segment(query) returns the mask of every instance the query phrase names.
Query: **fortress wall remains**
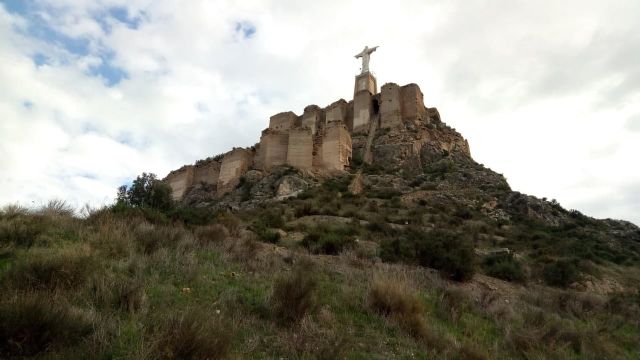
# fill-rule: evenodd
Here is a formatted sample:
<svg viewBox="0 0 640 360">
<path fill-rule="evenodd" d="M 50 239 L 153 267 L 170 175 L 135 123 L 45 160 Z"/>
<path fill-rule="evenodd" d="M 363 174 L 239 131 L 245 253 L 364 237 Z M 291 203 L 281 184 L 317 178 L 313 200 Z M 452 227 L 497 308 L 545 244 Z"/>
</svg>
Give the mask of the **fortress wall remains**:
<svg viewBox="0 0 640 360">
<path fill-rule="evenodd" d="M 313 135 L 310 128 L 304 128 L 302 129 L 294 129 L 290 130 L 289 135 L 287 157 L 287 164 L 300 169 L 310 169 L 313 165 Z"/>
<path fill-rule="evenodd" d="M 402 125 L 402 107 L 400 87 L 394 83 L 388 83 L 382 86 L 380 97 L 380 126 L 383 128 L 389 128 Z"/>
<path fill-rule="evenodd" d="M 345 123 L 347 111 L 347 102 L 343 99 L 341 99 L 328 106 L 325 110 L 325 124 L 329 124 L 329 123 L 337 121 Z"/>
<path fill-rule="evenodd" d="M 188 188 L 192 186 L 194 182 L 194 165 L 187 165 L 177 170 L 170 172 L 164 180 L 167 184 L 168 183 L 172 190 L 172 196 L 173 200 L 178 201 L 182 199 Z"/>
<path fill-rule="evenodd" d="M 253 152 L 249 150 L 241 148 L 236 148 L 224 155 L 221 165 L 217 185 L 217 195 L 220 196 L 233 190 L 239 184 L 241 176 L 250 168 L 253 160 Z"/>
<path fill-rule="evenodd" d="M 368 131 L 370 121 L 372 117 L 372 95 L 367 91 L 359 91 L 354 97 L 354 110 L 352 130 L 353 132 L 364 131 Z"/>
<path fill-rule="evenodd" d="M 400 88 L 401 103 L 402 115 L 403 119 L 410 121 L 414 121 L 427 120 L 426 111 L 423 100 L 423 95 L 417 84 L 408 84 Z"/>
<path fill-rule="evenodd" d="M 263 133 L 260 143 L 261 152 L 261 156 L 263 156 L 263 170 L 269 171 L 274 166 L 286 164 L 287 158 L 289 135 L 289 131 L 273 131 L 269 129 Z"/>
<path fill-rule="evenodd" d="M 212 185 L 216 185 L 219 177 L 221 163 L 217 161 L 211 161 L 201 164 L 196 164 L 194 167 L 194 177 L 193 184 L 203 183 Z"/>
<path fill-rule="evenodd" d="M 310 129 L 312 134 L 316 133 L 322 117 L 322 110 L 316 105 L 310 105 L 305 107 L 301 122 L 301 127 L 304 128 Z"/>
<path fill-rule="evenodd" d="M 273 130 L 282 131 L 287 131 L 291 128 L 294 127 L 298 118 L 296 114 L 292 112 L 284 112 L 271 116 L 269 125 L 269 129 Z"/>
<path fill-rule="evenodd" d="M 352 155 L 352 145 L 350 133 L 344 124 L 337 122 L 333 122 L 326 128 L 323 137 L 322 150 L 322 168 L 329 170 L 344 170 L 349 163 Z"/>
<path fill-rule="evenodd" d="M 354 102 L 353 100 L 347 103 L 347 109 L 345 123 L 349 132 L 353 132 L 354 112 Z"/>
</svg>

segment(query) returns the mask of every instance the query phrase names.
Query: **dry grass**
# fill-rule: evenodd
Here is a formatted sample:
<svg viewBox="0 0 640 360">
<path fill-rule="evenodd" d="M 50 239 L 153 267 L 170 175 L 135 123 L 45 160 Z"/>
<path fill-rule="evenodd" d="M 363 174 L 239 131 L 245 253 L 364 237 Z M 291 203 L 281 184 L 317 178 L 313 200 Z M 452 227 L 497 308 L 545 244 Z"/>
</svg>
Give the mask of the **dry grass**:
<svg viewBox="0 0 640 360">
<path fill-rule="evenodd" d="M 270 300 L 272 310 L 274 317 L 280 321 L 287 322 L 295 322 L 300 320 L 313 309 L 316 304 L 316 294 L 317 282 L 315 278 L 311 264 L 303 261 L 291 273 L 276 280 L 274 284 Z"/>
<path fill-rule="evenodd" d="M 35 356 L 43 352 L 77 343 L 84 337 L 90 334 L 92 330 L 92 323 L 90 319 L 75 311 L 72 311 L 68 305 L 58 302 L 48 294 L 27 292 L 28 293 L 18 293 L 12 297 L 0 299 L 0 358 L 21 357 Z"/>
<path fill-rule="evenodd" d="M 175 314 L 162 321 L 153 334 L 153 344 L 149 357 L 153 359 L 223 359 L 230 350 L 234 334 L 231 324 L 219 317 L 215 313 L 202 310 L 193 310 L 183 314 Z"/>
<path fill-rule="evenodd" d="M 211 244 L 217 244 L 222 242 L 226 240 L 230 235 L 229 230 L 224 226 L 220 224 L 213 224 L 213 225 L 198 227 L 195 231 L 195 235 L 197 239 L 200 246 L 207 246 Z"/>
<path fill-rule="evenodd" d="M 28 251 L 28 255 L 16 262 L 2 280 L 14 289 L 33 290 L 75 289 L 83 285 L 97 269 L 98 260 L 90 255 L 87 247 L 79 246 L 73 246 L 56 251 L 41 249 L 32 249 Z"/>
<path fill-rule="evenodd" d="M 429 348 L 437 351 L 441 351 L 447 348 L 450 344 L 448 340 L 428 325 L 425 318 L 425 311 L 423 302 L 416 292 L 411 289 L 406 282 L 399 279 L 387 278 L 383 278 L 375 281 L 368 294 L 368 302 L 369 306 L 375 313 L 392 319 L 398 323 L 402 329 L 415 338 L 423 341 Z"/>
</svg>

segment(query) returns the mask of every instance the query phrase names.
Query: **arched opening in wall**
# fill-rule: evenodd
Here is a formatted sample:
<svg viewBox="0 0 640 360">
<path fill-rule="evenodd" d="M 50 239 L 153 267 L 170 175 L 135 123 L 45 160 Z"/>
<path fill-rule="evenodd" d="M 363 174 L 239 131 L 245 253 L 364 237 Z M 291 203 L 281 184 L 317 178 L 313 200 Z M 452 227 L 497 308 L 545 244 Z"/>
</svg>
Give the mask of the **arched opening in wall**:
<svg viewBox="0 0 640 360">
<path fill-rule="evenodd" d="M 379 103 L 377 99 L 373 99 L 372 101 L 373 111 L 373 116 L 378 115 L 379 111 Z"/>
</svg>

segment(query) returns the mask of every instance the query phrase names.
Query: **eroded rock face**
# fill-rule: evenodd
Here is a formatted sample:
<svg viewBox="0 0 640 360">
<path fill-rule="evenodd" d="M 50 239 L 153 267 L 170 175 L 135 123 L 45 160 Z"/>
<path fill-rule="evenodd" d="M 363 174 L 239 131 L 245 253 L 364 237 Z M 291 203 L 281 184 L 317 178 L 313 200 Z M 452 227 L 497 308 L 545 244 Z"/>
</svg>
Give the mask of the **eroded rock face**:
<svg viewBox="0 0 640 360">
<path fill-rule="evenodd" d="M 275 195 L 276 199 L 281 200 L 291 197 L 297 196 L 309 187 L 308 183 L 299 177 L 290 175 L 286 175 L 278 180 Z"/>
</svg>

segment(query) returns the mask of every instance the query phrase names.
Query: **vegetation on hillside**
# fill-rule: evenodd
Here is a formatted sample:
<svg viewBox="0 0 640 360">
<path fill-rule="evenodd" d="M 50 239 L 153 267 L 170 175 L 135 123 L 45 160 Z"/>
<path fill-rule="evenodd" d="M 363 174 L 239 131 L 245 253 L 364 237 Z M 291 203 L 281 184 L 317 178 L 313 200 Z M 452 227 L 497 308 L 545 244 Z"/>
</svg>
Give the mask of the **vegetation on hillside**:
<svg viewBox="0 0 640 360">
<path fill-rule="evenodd" d="M 322 180 L 293 197 L 280 201 L 254 202 L 231 213 L 222 206 L 190 207 L 172 201 L 169 187 L 151 174 L 143 173 L 129 186 L 120 187 L 116 204 L 100 209 L 87 209 L 82 217 L 63 202 L 53 201 L 37 210 L 11 206 L 0 210 L 0 358 L 27 357 L 62 358 L 188 359 L 249 358 L 450 358 L 461 359 L 563 358 L 638 358 L 640 338 L 640 245 L 634 232 L 617 223 L 599 222 L 552 202 L 532 200 L 509 190 L 508 185 L 477 163 L 445 159 L 431 161 L 417 176 L 390 174 L 392 170 L 363 165 L 365 191 L 354 195 L 349 189 L 355 173 Z M 244 181 L 238 189 L 240 201 L 250 203 L 251 184 Z M 283 175 L 303 175 L 283 170 Z M 542 220 L 531 219 L 532 212 Z"/>
<path fill-rule="evenodd" d="M 0 213 L 0 357 L 95 358 L 155 359 L 160 358 L 371 358 L 379 357 L 489 359 L 534 358 L 637 358 L 640 354 L 640 292 L 631 290 L 603 295 L 555 289 L 532 284 L 526 286 L 492 283 L 499 288 L 477 286 L 479 280 L 455 276 L 456 270 L 445 264 L 462 264 L 469 260 L 466 242 L 457 245 L 454 232 L 423 232 L 411 227 L 396 229 L 387 223 L 354 221 L 307 227 L 292 221 L 299 199 L 291 199 L 291 213 L 269 207 L 235 215 L 223 212 L 174 216 L 176 207 L 164 212 L 144 207 L 128 207 L 125 212 L 122 204 L 89 212 L 85 218 L 78 218 L 66 204 L 57 201 L 35 211 L 11 206 Z M 511 269 L 514 258 L 471 263 L 474 271 L 494 272 L 507 280 L 519 271 Z M 287 232 L 275 245 L 263 241 L 253 230 L 256 225 Z M 543 273 L 557 281 L 566 281 L 567 267 L 558 263 Z M 638 280 L 638 269 L 612 264 L 608 270 Z M 409 249 L 395 249 L 393 237 L 404 236 Z M 382 238 L 377 251 L 368 246 L 377 236 Z M 299 230 L 303 234 L 298 243 L 290 237 Z M 423 266 L 441 268 L 442 276 Z M 491 278 L 476 274 L 484 282 Z"/>
</svg>

